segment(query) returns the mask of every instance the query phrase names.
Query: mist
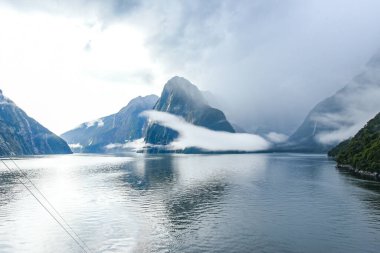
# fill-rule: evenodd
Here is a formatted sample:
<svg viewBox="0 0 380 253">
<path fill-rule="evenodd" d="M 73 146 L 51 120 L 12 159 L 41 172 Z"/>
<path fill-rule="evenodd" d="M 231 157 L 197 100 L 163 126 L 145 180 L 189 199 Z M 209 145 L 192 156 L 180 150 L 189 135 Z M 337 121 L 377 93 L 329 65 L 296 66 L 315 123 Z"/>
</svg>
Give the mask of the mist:
<svg viewBox="0 0 380 253">
<path fill-rule="evenodd" d="M 317 124 L 322 125 L 335 130 L 331 131 L 321 132 L 316 136 L 316 140 L 324 144 L 335 144 L 354 136 L 362 127 L 380 111 L 380 61 L 380 56 L 376 63 L 371 60 L 367 66 L 366 71 L 354 78 L 345 88 L 338 92 L 335 97 L 336 103 L 342 108 L 334 113 L 334 108 L 328 113 L 318 113 L 312 116 L 312 118 Z"/>
<path fill-rule="evenodd" d="M 208 151 L 260 151 L 268 149 L 271 144 L 266 140 L 258 135 L 239 133 L 232 133 L 220 131 L 214 131 L 203 127 L 197 126 L 187 122 L 182 118 L 169 113 L 150 110 L 144 112 L 140 115 L 148 118 L 150 124 L 155 123 L 174 130 L 179 133 L 179 137 L 169 144 L 166 148 L 173 150 L 182 150 L 186 148 L 197 148 Z"/>
<path fill-rule="evenodd" d="M 163 8 L 158 4 L 142 10 L 143 18 L 150 17 L 163 22 L 150 23 L 150 19 L 141 23 L 141 19 L 132 16 L 133 22 L 153 33 L 147 42 L 152 54 L 165 64 L 165 69 L 186 77 L 204 90 L 208 90 L 220 99 L 219 105 L 230 121 L 238 124 L 249 132 L 267 134 L 273 131 L 289 135 L 297 128 L 310 110 L 320 101 L 333 94 L 347 84 L 354 76 L 362 71 L 366 63 L 380 47 L 380 17 L 377 10 L 380 9 L 380 1 L 345 1 L 341 0 L 329 1 L 270 1 L 210 1 L 206 4 L 202 1 L 193 1 L 189 3 L 171 3 Z"/>
</svg>

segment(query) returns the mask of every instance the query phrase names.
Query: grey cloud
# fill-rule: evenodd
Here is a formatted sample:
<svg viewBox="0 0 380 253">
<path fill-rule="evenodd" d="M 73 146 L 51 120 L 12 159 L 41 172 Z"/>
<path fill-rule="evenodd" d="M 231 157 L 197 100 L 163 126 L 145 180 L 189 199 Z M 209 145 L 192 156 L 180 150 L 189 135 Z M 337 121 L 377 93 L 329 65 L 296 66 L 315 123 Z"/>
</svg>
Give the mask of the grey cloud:
<svg viewBox="0 0 380 253">
<path fill-rule="evenodd" d="M 374 0 L 351 1 L 339 0 L 312 0 L 308 1 L 294 0 L 217 0 L 205 1 L 201 0 L 183 1 L 121 1 L 117 0 L 107 1 L 32 1 L 6 1 L 16 8 L 27 10 L 39 10 L 81 16 L 89 23 L 98 19 L 106 26 L 114 22 L 127 22 L 138 26 L 148 37 L 146 44 L 155 60 L 164 68 L 168 75 L 182 75 L 191 80 L 203 89 L 209 90 L 222 101 L 221 106 L 229 118 L 247 130 L 266 133 L 272 132 L 281 132 L 289 134 L 300 124 L 305 116 L 316 103 L 329 96 L 349 82 L 353 76 L 360 72 L 367 61 L 380 47 L 380 16 L 377 12 L 380 8 L 380 1 Z M 148 74 L 145 81 L 153 80 Z"/>
<path fill-rule="evenodd" d="M 136 10 L 140 7 L 142 1 L 134 0 L 109 0 L 105 1 L 99 0 L 57 0 L 33 0 L 35 1 L 23 0 L 14 1 L 10 0 L 5 0 L 0 4 L 10 6 L 18 10 L 32 12 L 34 11 L 39 12 L 45 12 L 72 17 L 79 17 L 84 19 L 91 23 L 91 20 L 99 22 L 106 26 L 108 23 L 114 22 Z"/>
<path fill-rule="evenodd" d="M 309 111 L 315 104 L 344 86 L 355 74 L 359 73 L 368 59 L 380 46 L 380 17 L 377 12 L 380 7 L 380 2 L 368 0 L 357 2 L 339 0 L 331 1 L 230 1 L 226 0 L 203 5 L 203 1 L 192 1 L 191 5 L 180 2 L 170 2 L 165 6 L 158 3 L 152 8 L 141 8 L 141 13 L 155 18 L 156 22 L 144 22 L 135 15 L 131 20 L 151 33 L 148 44 L 154 56 L 171 71 L 187 77 L 202 88 L 209 90 L 224 101 L 222 107 L 230 119 L 250 131 L 265 132 L 275 131 L 289 134 L 298 126 Z"/>
<path fill-rule="evenodd" d="M 374 117 L 380 110 L 380 75 L 379 71 L 380 67 L 380 53 L 370 60 L 365 71 L 356 77 L 343 89 L 336 94 L 334 98 L 340 109 L 335 112 L 334 110 L 330 110 L 330 112 L 321 112 L 313 115 L 312 120 L 316 122 L 319 125 L 325 126 L 329 129 L 335 129 L 332 131 L 327 131 L 319 133 L 316 137 L 317 141 L 326 144 L 334 144 L 354 136 L 366 123 L 370 119 Z"/>
</svg>

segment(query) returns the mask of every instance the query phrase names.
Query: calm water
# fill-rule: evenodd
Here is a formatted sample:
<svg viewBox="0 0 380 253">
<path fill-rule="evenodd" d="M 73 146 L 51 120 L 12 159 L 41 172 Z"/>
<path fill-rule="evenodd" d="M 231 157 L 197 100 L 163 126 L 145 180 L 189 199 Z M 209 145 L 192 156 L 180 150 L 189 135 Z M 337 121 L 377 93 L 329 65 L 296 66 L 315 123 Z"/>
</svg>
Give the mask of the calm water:
<svg viewBox="0 0 380 253">
<path fill-rule="evenodd" d="M 155 156 L 133 155 L 129 157 L 93 156 L 55 156 L 16 160 L 17 162 L 75 230 L 95 252 L 380 252 L 380 183 L 357 179 L 335 169 L 334 163 L 324 156 L 287 154 L 252 154 L 248 155 L 175 155 Z M 11 173 L 2 165 L 0 169 L 0 252 L 81 252 L 79 248 L 17 181 L 17 174 Z"/>
</svg>

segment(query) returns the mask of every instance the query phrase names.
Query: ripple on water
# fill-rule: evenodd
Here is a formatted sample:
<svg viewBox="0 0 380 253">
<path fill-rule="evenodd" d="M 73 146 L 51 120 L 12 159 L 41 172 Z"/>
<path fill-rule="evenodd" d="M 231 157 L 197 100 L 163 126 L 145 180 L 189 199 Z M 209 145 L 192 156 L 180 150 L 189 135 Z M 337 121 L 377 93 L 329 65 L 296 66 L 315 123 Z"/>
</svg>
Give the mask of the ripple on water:
<svg viewBox="0 0 380 253">
<path fill-rule="evenodd" d="M 17 161 L 28 173 L 37 186 L 43 191 L 80 236 L 97 252 L 322 252 L 376 252 L 380 246 L 380 190 L 379 183 L 356 179 L 335 170 L 334 165 L 323 156 L 287 154 L 248 154 L 244 155 L 178 155 L 121 157 L 79 156 L 58 156 L 33 159 L 22 159 Z M 17 182 L 15 175 L 0 169 L 0 252 L 79 252 L 76 245 Z"/>
</svg>

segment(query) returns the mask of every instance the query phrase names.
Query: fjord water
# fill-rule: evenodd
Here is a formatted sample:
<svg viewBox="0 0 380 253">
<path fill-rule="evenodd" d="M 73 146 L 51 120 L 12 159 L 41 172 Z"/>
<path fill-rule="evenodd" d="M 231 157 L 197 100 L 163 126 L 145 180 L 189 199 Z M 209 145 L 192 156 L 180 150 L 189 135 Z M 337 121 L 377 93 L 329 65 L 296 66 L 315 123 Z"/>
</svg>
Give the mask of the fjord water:
<svg viewBox="0 0 380 253">
<path fill-rule="evenodd" d="M 75 155 L 23 158 L 16 161 L 72 227 L 94 252 L 377 252 L 380 248 L 380 184 L 355 178 L 346 173 L 335 169 L 335 163 L 322 155 L 278 154 L 206 155 L 154 155 L 132 154 L 128 156 L 83 156 Z M 0 252 L 82 252 L 73 241 L 17 181 L 17 173 L 10 173 L 3 165 L 0 169 Z M 5 161 L 11 166 L 11 161 Z"/>
</svg>

